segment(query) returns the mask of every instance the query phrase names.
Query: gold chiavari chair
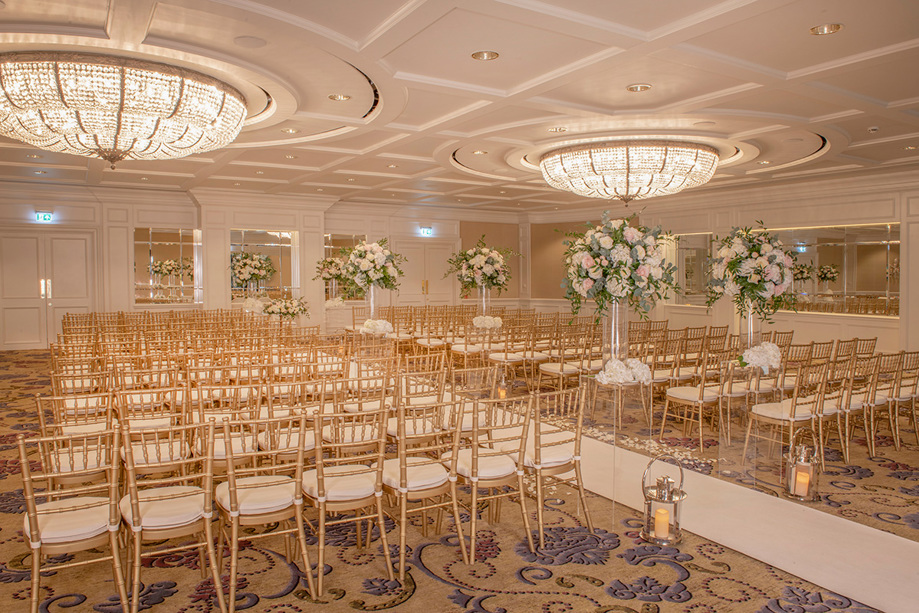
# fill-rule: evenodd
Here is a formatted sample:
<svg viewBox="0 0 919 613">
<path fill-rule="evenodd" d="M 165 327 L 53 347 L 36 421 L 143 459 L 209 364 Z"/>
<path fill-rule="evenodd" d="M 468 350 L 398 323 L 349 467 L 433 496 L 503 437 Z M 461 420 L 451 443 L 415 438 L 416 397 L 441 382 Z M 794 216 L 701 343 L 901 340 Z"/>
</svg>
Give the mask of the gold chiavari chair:
<svg viewBox="0 0 919 613">
<path fill-rule="evenodd" d="M 900 385 L 901 369 L 903 353 L 893 353 L 891 354 L 881 354 L 878 359 L 878 364 L 868 397 L 864 407 L 864 414 L 869 452 L 871 456 L 875 456 L 876 444 L 876 435 L 879 419 L 886 417 L 895 448 L 900 450 L 900 440 L 893 400 L 896 398 Z"/>
<path fill-rule="evenodd" d="M 60 396 L 36 396 L 36 406 L 40 429 L 43 436 L 58 434 L 85 434 L 111 429 L 114 422 L 113 399 L 111 392 L 95 392 L 97 393 L 71 394 Z"/>
<path fill-rule="evenodd" d="M 186 412 L 185 400 L 185 389 L 177 387 L 130 390 L 118 390 L 114 392 L 114 405 L 119 423 L 130 423 L 134 430 L 145 428 L 160 428 L 181 423 Z"/>
<path fill-rule="evenodd" d="M 581 470 L 581 441 L 583 430 L 583 418 L 587 393 L 586 386 L 583 382 L 579 387 L 558 391 L 533 394 L 532 413 L 530 431 L 524 448 L 523 461 L 524 470 L 535 476 L 537 518 L 540 548 L 545 547 L 545 537 L 546 525 L 544 517 L 545 497 L 547 481 L 566 484 L 577 491 L 588 529 L 592 534 L 594 529 L 589 510 Z M 564 428 L 559 428 L 558 423 L 566 423 Z"/>
<path fill-rule="evenodd" d="M 318 518 L 312 527 L 318 536 L 318 566 L 317 595 L 321 596 L 324 591 L 325 538 L 328 526 L 354 523 L 359 548 L 363 548 L 362 527 L 365 521 L 376 521 L 386 562 L 385 566 L 390 580 L 394 580 L 394 576 L 386 534 L 384 512 L 382 502 L 383 489 L 382 474 L 385 457 L 386 433 L 385 426 L 386 408 L 356 414 L 341 412 L 324 412 L 317 415 L 313 423 L 316 445 L 314 451 L 315 467 L 303 472 L 302 490 L 306 504 L 318 510 Z M 372 539 L 372 529 L 368 526 L 366 544 Z"/>
<path fill-rule="evenodd" d="M 651 374 L 651 380 L 648 385 L 648 396 L 647 400 L 649 429 L 653 429 L 654 401 L 654 394 L 669 387 L 679 369 L 680 363 L 680 356 L 682 355 L 684 339 L 676 338 L 657 341 L 654 345 L 654 350 L 649 367 Z"/>
<path fill-rule="evenodd" d="M 778 390 L 783 398 L 793 392 L 796 387 L 796 377 L 800 371 L 799 367 L 810 362 L 813 349 L 813 343 L 795 344 L 789 346 L 783 355 L 780 379 L 778 383 Z"/>
<path fill-rule="evenodd" d="M 107 392 L 112 388 L 112 372 L 105 370 L 89 370 L 84 372 L 51 372 L 51 380 L 53 393 L 58 396 L 69 394 L 75 394 Z"/>
<path fill-rule="evenodd" d="M 306 576 L 310 595 L 315 598 L 316 594 L 307 547 L 303 514 L 303 500 L 300 488 L 302 481 L 306 435 L 306 420 L 303 415 L 293 414 L 284 417 L 233 424 L 224 419 L 222 426 L 227 464 L 227 480 L 217 485 L 214 492 L 219 521 L 217 551 L 223 552 L 226 542 L 230 551 L 228 604 L 230 613 L 235 612 L 240 539 L 253 540 L 283 535 L 295 538 L 300 553 L 301 571 Z M 248 431 L 248 436 L 239 437 L 244 444 L 238 448 L 230 442 L 237 431 Z M 287 561 L 292 559 L 289 540 L 285 539 Z M 253 530 L 255 526 L 272 527 L 269 531 L 257 533 Z M 286 522 L 286 528 L 272 526 Z"/>
<path fill-rule="evenodd" d="M 906 410 L 906 415 L 913 428 L 919 445 L 919 428 L 917 428 L 917 414 L 916 401 L 919 390 L 919 351 L 915 352 L 904 352 L 901 367 L 899 388 L 891 399 L 897 431 L 897 436 L 899 440 L 899 418 L 902 410 Z"/>
<path fill-rule="evenodd" d="M 817 363 L 827 362 L 832 357 L 835 341 L 831 341 L 824 342 L 814 342 L 812 346 L 811 361 Z"/>
<path fill-rule="evenodd" d="M 855 349 L 854 348 L 855 355 L 860 357 L 873 355 L 875 353 L 877 342 L 877 337 L 872 338 L 856 338 Z"/>
<path fill-rule="evenodd" d="M 203 579 L 209 566 L 220 610 L 225 613 L 226 609 L 212 532 L 215 422 L 204 424 L 190 424 L 158 429 L 132 430 L 130 423 L 123 424 L 124 456 L 127 475 L 127 493 L 120 502 L 121 515 L 129 530 L 132 567 L 132 612 L 138 613 L 143 559 L 196 549 L 199 553 L 199 565 Z M 163 546 L 162 541 L 177 539 L 178 544 Z M 155 544 L 149 550 L 144 550 L 145 543 Z M 197 537 L 189 542 L 186 537 Z"/>
<path fill-rule="evenodd" d="M 837 361 L 843 359 L 849 359 L 854 355 L 855 349 L 856 339 L 843 340 L 837 340 L 834 351 L 832 360 Z"/>
<path fill-rule="evenodd" d="M 667 424 L 668 415 L 673 407 L 673 417 L 683 422 L 683 434 L 687 435 L 688 427 L 692 424 L 698 424 L 699 430 L 699 453 L 704 454 L 704 430 L 705 410 L 709 410 L 711 421 L 714 428 L 720 406 L 723 383 L 719 375 L 714 369 L 718 365 L 714 364 L 709 368 L 709 360 L 713 359 L 714 355 L 705 351 L 697 368 L 699 380 L 698 385 L 673 385 L 666 390 L 664 410 L 661 421 L 660 436 L 662 438 Z"/>
<path fill-rule="evenodd" d="M 776 331 L 773 335 L 773 340 L 772 342 L 782 349 L 783 353 L 792 343 L 794 331 L 780 332 Z"/>
<path fill-rule="evenodd" d="M 454 451 L 458 448 L 461 434 L 462 411 L 452 403 L 437 403 L 426 405 L 400 404 L 397 410 L 395 439 L 397 443 L 397 456 L 383 461 L 382 483 L 384 492 L 395 499 L 399 515 L 399 581 L 405 583 L 408 514 L 422 513 L 422 533 L 427 536 L 427 513 L 437 510 L 436 532 L 440 530 L 442 512 L 449 508 L 452 512 L 462 556 L 465 563 L 469 562 L 462 534 L 457 492 L 456 465 L 458 456 Z M 442 457 L 450 457 L 448 461 L 441 461 Z"/>
<path fill-rule="evenodd" d="M 111 562 L 114 581 L 122 608 L 127 607 L 128 599 L 118 539 L 121 520 L 119 509 L 120 460 L 116 454 L 121 440 L 118 431 L 113 429 L 87 434 L 43 437 L 27 439 L 20 433 L 17 438 L 25 504 L 24 536 L 31 551 L 30 612 L 39 613 L 41 578 L 57 575 L 62 569 L 102 562 Z M 97 553 L 107 548 L 102 556 L 94 555 L 90 558 L 79 557 L 63 562 L 56 559 L 51 565 L 44 562 L 48 556 L 72 555 L 79 552 Z M 41 469 L 34 470 L 29 455 L 29 445 L 36 445 L 41 459 Z M 36 490 L 41 491 L 41 503 L 36 496 Z"/>
<path fill-rule="evenodd" d="M 470 487 L 470 498 L 467 507 L 470 518 L 469 526 L 470 548 L 468 559 L 470 563 L 474 561 L 477 538 L 478 511 L 481 504 L 488 502 L 490 524 L 499 520 L 499 503 L 503 498 L 517 497 L 520 507 L 521 517 L 530 551 L 535 551 L 525 500 L 525 491 L 523 478 L 525 442 L 530 432 L 532 395 L 505 399 L 478 399 L 473 404 L 474 415 L 470 432 L 463 432 L 462 445 L 445 460 L 455 467 L 458 483 Z"/>
</svg>

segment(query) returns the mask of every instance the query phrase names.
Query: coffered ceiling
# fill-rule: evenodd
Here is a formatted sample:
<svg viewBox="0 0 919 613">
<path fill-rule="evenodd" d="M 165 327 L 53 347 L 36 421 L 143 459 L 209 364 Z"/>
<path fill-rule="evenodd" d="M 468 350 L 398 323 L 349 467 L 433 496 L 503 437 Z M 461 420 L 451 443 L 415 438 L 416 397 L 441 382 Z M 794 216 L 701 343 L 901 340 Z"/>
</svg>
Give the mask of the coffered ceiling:
<svg viewBox="0 0 919 613">
<path fill-rule="evenodd" d="M 573 143 L 626 137 L 667 136 L 717 145 L 723 159 L 714 180 L 702 189 L 919 166 L 919 1 L 901 0 L 473 0 L 0 0 L 0 50 L 79 49 L 152 59 L 190 67 L 231 83 L 246 95 L 250 119 L 237 141 L 226 149 L 175 161 L 122 162 L 112 171 L 104 161 L 41 151 L 0 138 L 0 181 L 185 190 L 216 188 L 242 193 L 331 196 L 346 204 L 422 205 L 491 210 L 536 211 L 596 204 L 548 187 L 536 168 L 541 153 Z M 809 29 L 830 22 L 844 25 L 836 34 L 816 36 Z M 499 53 L 494 61 L 477 61 L 470 56 L 481 49 Z M 627 85 L 649 83 L 652 88 L 632 94 Z"/>
</svg>

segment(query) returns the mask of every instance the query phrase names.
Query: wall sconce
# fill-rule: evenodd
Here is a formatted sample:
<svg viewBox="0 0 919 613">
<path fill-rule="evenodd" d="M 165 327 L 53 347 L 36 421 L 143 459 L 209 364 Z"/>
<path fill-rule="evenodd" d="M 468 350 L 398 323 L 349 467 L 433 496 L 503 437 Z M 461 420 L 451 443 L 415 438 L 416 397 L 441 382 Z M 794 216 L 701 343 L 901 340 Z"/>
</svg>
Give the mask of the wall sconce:
<svg viewBox="0 0 919 613">
<path fill-rule="evenodd" d="M 434 236 L 433 235 L 433 228 L 431 227 L 422 227 L 420 228 L 421 236 L 428 237 Z"/>
<path fill-rule="evenodd" d="M 53 223 L 53 213 L 49 211 L 35 211 L 35 218 L 36 222 L 41 223 Z"/>
<path fill-rule="evenodd" d="M 678 544 L 682 537 L 680 522 L 681 503 L 686 497 L 686 493 L 682 490 L 683 484 L 683 470 L 674 456 L 670 455 L 661 455 L 652 459 L 646 467 L 642 480 L 642 490 L 645 501 L 645 509 L 643 526 L 640 532 L 640 538 L 648 542 L 663 546 L 669 546 Z M 648 480 L 650 470 L 654 463 L 665 459 L 672 460 L 679 470 L 680 477 L 679 484 L 674 487 L 673 479 L 665 475 L 657 478 L 655 485 L 649 485 Z"/>
</svg>

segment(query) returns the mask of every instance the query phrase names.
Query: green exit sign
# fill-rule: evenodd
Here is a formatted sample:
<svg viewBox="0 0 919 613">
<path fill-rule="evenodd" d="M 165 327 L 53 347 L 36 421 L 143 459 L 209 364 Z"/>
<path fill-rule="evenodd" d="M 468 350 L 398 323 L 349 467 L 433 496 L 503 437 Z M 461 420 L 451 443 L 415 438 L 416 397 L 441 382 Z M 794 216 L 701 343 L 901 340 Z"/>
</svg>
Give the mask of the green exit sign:
<svg viewBox="0 0 919 613">
<path fill-rule="evenodd" d="M 35 214 L 37 222 L 42 223 L 49 223 L 53 222 L 53 212 L 40 211 Z"/>
</svg>

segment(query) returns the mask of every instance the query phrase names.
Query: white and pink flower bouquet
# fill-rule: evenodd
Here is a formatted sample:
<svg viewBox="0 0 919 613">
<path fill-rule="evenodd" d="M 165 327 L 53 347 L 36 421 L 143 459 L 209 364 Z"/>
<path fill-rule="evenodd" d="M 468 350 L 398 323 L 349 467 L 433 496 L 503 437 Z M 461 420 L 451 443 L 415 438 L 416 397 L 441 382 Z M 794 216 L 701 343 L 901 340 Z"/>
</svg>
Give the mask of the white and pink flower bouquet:
<svg viewBox="0 0 919 613">
<path fill-rule="evenodd" d="M 343 252 L 347 257 L 342 268 L 342 277 L 352 283 L 345 283 L 345 292 L 350 297 L 357 297 L 365 293 L 370 286 L 393 290 L 398 289 L 398 279 L 403 273 L 398 264 L 405 258 L 388 250 L 386 238 L 371 244 L 364 240 L 354 247 Z"/>
<path fill-rule="evenodd" d="M 313 279 L 320 279 L 326 281 L 337 280 L 341 277 L 343 270 L 343 261 L 337 258 L 327 257 L 318 261 L 316 267 L 316 275 Z"/>
<path fill-rule="evenodd" d="M 790 290 L 792 284 L 794 259 L 779 239 L 764 231 L 755 231 L 750 228 L 734 228 L 730 234 L 717 241 L 717 255 L 710 260 L 710 279 L 707 289 L 707 305 L 711 305 L 724 296 L 730 297 L 734 303 L 738 313 L 745 314 L 751 311 L 767 321 L 780 308 L 794 308 L 795 296 Z"/>
<path fill-rule="evenodd" d="M 637 358 L 629 358 L 624 361 L 615 358 L 609 360 L 601 371 L 597 373 L 596 378 L 597 382 L 603 385 L 618 385 L 636 382 L 645 385 L 650 384 L 652 377 L 649 366 Z"/>
<path fill-rule="evenodd" d="M 584 299 L 592 299 L 596 304 L 597 318 L 602 317 L 611 302 L 627 302 L 630 307 L 642 314 L 647 313 L 657 300 L 667 298 L 671 290 L 678 291 L 674 276 L 675 266 L 665 261 L 660 226 L 650 229 L 634 224 L 635 216 L 624 219 L 610 219 L 605 211 L 601 224 L 583 233 L 569 233 L 570 240 L 565 241 L 567 276 L 563 286 L 574 313 L 578 312 Z"/>
<path fill-rule="evenodd" d="M 275 299 L 265 304 L 261 312 L 267 315 L 276 315 L 282 318 L 287 318 L 292 319 L 297 316 L 302 315 L 309 317 L 309 306 L 300 299 Z"/>
<path fill-rule="evenodd" d="M 269 256 L 257 253 L 243 252 L 233 252 L 231 255 L 231 270 L 232 276 L 236 285 L 247 283 L 251 281 L 266 280 L 275 274 L 276 270 Z"/>
<path fill-rule="evenodd" d="M 444 277 L 454 274 L 460 283 L 463 297 L 468 297 L 471 291 L 479 286 L 489 289 L 497 289 L 499 294 L 506 290 L 511 277 L 511 272 L 506 260 L 515 253 L 507 249 L 486 247 L 483 235 L 473 248 L 455 253 L 448 261 L 449 267 Z"/>
<path fill-rule="evenodd" d="M 835 282 L 839 277 L 839 268 L 834 264 L 832 265 L 821 265 L 817 270 L 816 275 L 819 282 Z"/>
<path fill-rule="evenodd" d="M 180 274 L 184 272 L 184 267 L 182 263 L 173 259 L 169 259 L 165 260 L 155 261 L 150 264 L 149 269 L 151 273 L 166 276 L 176 274 Z"/>
</svg>

